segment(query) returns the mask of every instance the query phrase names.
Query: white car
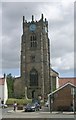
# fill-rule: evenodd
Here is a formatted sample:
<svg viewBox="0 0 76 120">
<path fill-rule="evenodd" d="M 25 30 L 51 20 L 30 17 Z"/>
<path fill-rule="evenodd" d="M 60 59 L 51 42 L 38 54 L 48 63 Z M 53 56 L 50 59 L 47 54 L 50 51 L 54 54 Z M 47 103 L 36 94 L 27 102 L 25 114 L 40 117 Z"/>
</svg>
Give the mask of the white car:
<svg viewBox="0 0 76 120">
<path fill-rule="evenodd" d="M 7 108 L 8 106 L 5 104 L 1 104 L 2 109 L 3 108 Z"/>
<path fill-rule="evenodd" d="M 48 107 L 49 106 L 49 102 L 48 100 L 45 104 L 45 107 Z"/>
</svg>

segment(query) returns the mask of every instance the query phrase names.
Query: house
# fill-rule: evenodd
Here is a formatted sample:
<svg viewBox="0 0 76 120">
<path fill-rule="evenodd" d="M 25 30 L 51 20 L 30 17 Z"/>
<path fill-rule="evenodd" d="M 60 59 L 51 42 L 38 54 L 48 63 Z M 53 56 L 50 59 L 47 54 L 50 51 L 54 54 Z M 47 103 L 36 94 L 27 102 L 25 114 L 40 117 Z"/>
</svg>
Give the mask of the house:
<svg viewBox="0 0 76 120">
<path fill-rule="evenodd" d="M 50 74 L 51 84 L 51 92 L 55 90 L 59 87 L 59 73 L 55 71 L 55 70 L 51 68 Z"/>
<path fill-rule="evenodd" d="M 0 78 L 0 105 L 2 100 L 3 102 L 4 100 L 4 104 L 5 104 L 8 98 L 8 91 L 7 86 L 6 77 L 2 77 L 4 78 Z"/>
<path fill-rule="evenodd" d="M 69 82 L 60 87 L 56 90 L 48 95 L 49 100 L 50 104 L 50 111 L 74 111 L 76 108 L 76 102 L 75 104 L 76 98 L 76 86 L 73 84 Z"/>
<path fill-rule="evenodd" d="M 73 78 L 69 78 L 65 77 L 67 78 L 59 78 L 58 82 L 59 81 L 58 86 L 59 84 L 59 88 L 60 87 L 69 82 L 75 85 L 76 87 L 76 78 L 72 77 Z"/>
</svg>

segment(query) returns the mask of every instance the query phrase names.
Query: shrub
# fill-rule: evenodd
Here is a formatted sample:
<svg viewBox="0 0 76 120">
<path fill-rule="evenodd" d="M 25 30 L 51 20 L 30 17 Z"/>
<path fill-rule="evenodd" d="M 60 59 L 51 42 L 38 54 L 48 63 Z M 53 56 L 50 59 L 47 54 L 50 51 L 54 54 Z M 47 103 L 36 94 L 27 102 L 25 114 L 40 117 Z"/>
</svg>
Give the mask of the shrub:
<svg viewBox="0 0 76 120">
<path fill-rule="evenodd" d="M 28 103 L 31 103 L 33 101 L 30 99 L 21 99 L 9 98 L 6 103 L 8 105 L 13 105 L 14 101 L 16 101 L 18 105 L 24 105 Z"/>
</svg>

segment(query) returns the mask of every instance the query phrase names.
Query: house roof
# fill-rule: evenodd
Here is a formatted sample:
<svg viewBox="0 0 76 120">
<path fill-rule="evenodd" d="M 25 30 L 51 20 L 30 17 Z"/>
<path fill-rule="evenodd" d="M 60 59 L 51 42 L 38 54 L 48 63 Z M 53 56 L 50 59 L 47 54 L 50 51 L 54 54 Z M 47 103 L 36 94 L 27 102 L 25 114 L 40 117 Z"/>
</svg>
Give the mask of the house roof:
<svg viewBox="0 0 76 120">
<path fill-rule="evenodd" d="M 69 82 L 75 85 L 76 87 L 76 78 L 59 78 L 59 87 L 64 85 L 65 84 Z"/>
<path fill-rule="evenodd" d="M 50 74 L 52 76 L 59 76 L 59 73 L 54 70 L 51 68 L 50 71 L 51 69 Z"/>
<path fill-rule="evenodd" d="M 76 86 L 73 84 L 69 82 L 65 84 L 54 91 L 51 93 L 47 95 L 50 96 L 53 94 L 54 94 L 65 87 L 69 85 L 75 88 L 76 88 Z"/>
<path fill-rule="evenodd" d="M 0 78 L 0 85 L 4 85 L 4 78 Z"/>
</svg>

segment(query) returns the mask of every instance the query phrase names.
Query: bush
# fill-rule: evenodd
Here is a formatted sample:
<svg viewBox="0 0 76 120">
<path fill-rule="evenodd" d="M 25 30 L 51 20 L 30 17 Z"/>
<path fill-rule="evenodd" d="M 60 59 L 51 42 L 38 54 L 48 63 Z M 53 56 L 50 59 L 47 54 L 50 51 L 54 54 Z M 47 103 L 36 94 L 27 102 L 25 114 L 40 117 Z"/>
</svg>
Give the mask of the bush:
<svg viewBox="0 0 76 120">
<path fill-rule="evenodd" d="M 13 105 L 14 101 L 16 101 L 18 105 L 26 105 L 27 103 L 31 103 L 33 101 L 30 99 L 21 99 L 9 98 L 6 103 L 8 105 Z"/>
</svg>

